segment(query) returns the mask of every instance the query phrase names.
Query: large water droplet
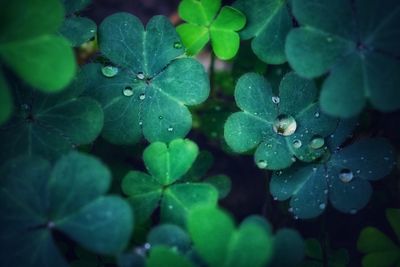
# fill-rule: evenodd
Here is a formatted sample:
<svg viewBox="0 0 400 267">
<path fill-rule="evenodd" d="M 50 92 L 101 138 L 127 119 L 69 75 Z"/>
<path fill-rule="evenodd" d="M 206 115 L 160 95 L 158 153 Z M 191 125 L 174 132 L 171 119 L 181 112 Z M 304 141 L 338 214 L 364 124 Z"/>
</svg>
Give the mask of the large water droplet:
<svg viewBox="0 0 400 267">
<path fill-rule="evenodd" d="M 182 47 L 182 43 L 178 41 L 174 43 L 173 47 L 176 49 L 181 49 Z"/>
<path fill-rule="evenodd" d="M 295 120 L 292 116 L 283 114 L 280 114 L 275 120 L 273 126 L 273 130 L 277 133 L 284 136 L 289 136 L 293 134 L 296 130 L 297 128 L 297 124 Z"/>
<path fill-rule="evenodd" d="M 146 97 L 147 96 L 143 93 L 141 94 L 140 94 L 139 98 L 140 100 L 144 100 Z"/>
<path fill-rule="evenodd" d="M 349 183 L 351 180 L 352 182 L 352 180 L 354 176 L 352 171 L 348 169 L 343 169 L 340 171 L 339 178 L 340 180 L 345 183 Z"/>
<path fill-rule="evenodd" d="M 123 93 L 124 95 L 129 97 L 133 95 L 133 91 L 132 87 L 128 86 L 127 86 L 123 89 Z"/>
<path fill-rule="evenodd" d="M 145 76 L 143 72 L 139 72 L 137 75 L 137 77 L 140 81 L 141 80 L 145 79 Z"/>
<path fill-rule="evenodd" d="M 273 96 L 272 98 L 272 102 L 275 104 L 279 104 L 280 102 L 280 98 L 277 96 Z"/>
<path fill-rule="evenodd" d="M 293 144 L 293 147 L 297 149 L 301 147 L 302 146 L 302 142 L 300 140 L 296 139 L 297 140 L 294 140 L 292 144 Z"/>
<path fill-rule="evenodd" d="M 309 145 L 310 145 L 311 148 L 315 149 L 319 149 L 323 147 L 325 143 L 324 138 L 318 135 L 314 135 L 316 136 L 313 136 L 311 140 Z"/>
<path fill-rule="evenodd" d="M 265 169 L 268 165 L 267 161 L 263 160 L 259 160 L 257 163 L 258 168 L 263 169 Z"/>
<path fill-rule="evenodd" d="M 118 74 L 119 70 L 117 67 L 113 66 L 109 66 L 111 65 L 107 66 L 104 66 L 101 70 L 102 74 L 106 77 L 110 78 L 116 76 Z"/>
</svg>

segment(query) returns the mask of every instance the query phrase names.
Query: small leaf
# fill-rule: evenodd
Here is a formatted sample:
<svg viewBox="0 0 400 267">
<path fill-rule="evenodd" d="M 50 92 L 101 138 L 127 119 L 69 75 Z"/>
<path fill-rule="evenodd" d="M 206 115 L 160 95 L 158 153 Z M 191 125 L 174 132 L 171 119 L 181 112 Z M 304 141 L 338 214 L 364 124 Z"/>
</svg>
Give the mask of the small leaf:
<svg viewBox="0 0 400 267">
<path fill-rule="evenodd" d="M 383 233 L 377 229 L 372 227 L 367 227 L 362 230 L 357 243 L 357 248 L 363 253 L 367 254 L 367 253 L 383 251 L 396 250 L 397 246 Z"/>
<path fill-rule="evenodd" d="M 170 142 L 168 146 L 164 143 L 158 142 L 153 143 L 144 150 L 143 159 L 150 174 L 157 179 L 158 182 L 163 185 L 167 185 L 171 184 L 182 177 L 191 167 L 195 160 L 198 154 L 198 148 L 196 144 L 189 140 L 177 139 Z"/>
<path fill-rule="evenodd" d="M 273 254 L 271 261 L 268 265 L 270 267 L 285 267 L 298 266 L 300 262 L 304 259 L 305 249 L 304 241 L 298 232 L 293 230 L 284 228 L 279 230 L 274 237 Z"/>
<path fill-rule="evenodd" d="M 65 19 L 63 24 L 59 30 L 59 31 L 64 37 L 68 39 L 72 46 L 75 47 L 79 46 L 88 41 L 96 36 L 96 32 L 97 28 L 96 23 L 91 20 L 87 18 L 81 17 L 71 17 Z"/>
<path fill-rule="evenodd" d="M 182 255 L 170 249 L 163 247 L 159 246 L 161 247 L 156 247 L 151 250 L 149 258 L 147 260 L 146 266 L 149 267 L 168 267 L 172 266 L 177 267 L 194 267 L 194 265 L 187 259 Z"/>
</svg>

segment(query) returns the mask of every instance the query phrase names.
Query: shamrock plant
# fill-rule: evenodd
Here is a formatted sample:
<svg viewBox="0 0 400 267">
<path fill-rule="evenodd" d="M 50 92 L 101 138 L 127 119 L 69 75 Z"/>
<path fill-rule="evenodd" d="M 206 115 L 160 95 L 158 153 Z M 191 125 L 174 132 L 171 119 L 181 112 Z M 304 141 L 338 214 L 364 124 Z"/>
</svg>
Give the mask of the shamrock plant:
<svg viewBox="0 0 400 267">
<path fill-rule="evenodd" d="M 235 91 L 235 99 L 238 106 L 242 111 L 233 114 L 226 120 L 224 133 L 227 144 L 236 152 L 244 152 L 257 147 L 254 157 L 256 163 L 259 168 L 274 170 L 287 168 L 294 163 L 297 159 L 308 162 L 315 160 L 323 154 L 326 149 L 324 138 L 334 130 L 336 125 L 336 120 L 329 117 L 320 111 L 318 102 L 315 102 L 317 97 L 317 89 L 312 81 L 301 78 L 294 73 L 287 73 L 280 83 L 279 94 L 274 94 L 268 81 L 260 75 L 253 73 L 249 73 L 242 76 L 237 83 Z"/>
<path fill-rule="evenodd" d="M 224 6 L 220 11 L 221 5 L 221 0 L 182 0 L 179 6 L 179 15 L 186 23 L 179 25 L 177 30 L 189 55 L 195 55 L 199 53 L 210 40 L 214 52 L 217 57 L 225 60 L 233 58 L 239 50 L 240 38 L 237 32 L 245 26 L 246 18 L 239 10 L 229 6 Z"/>
<path fill-rule="evenodd" d="M 216 204 L 218 199 L 218 192 L 216 188 L 210 184 L 206 183 L 193 183 L 191 182 L 179 183 L 179 181 L 186 172 L 190 169 L 198 154 L 198 148 L 196 144 L 189 140 L 177 139 L 167 144 L 159 142 L 154 142 L 145 149 L 143 155 L 143 159 L 149 174 L 137 171 L 130 171 L 124 178 L 122 182 L 122 190 L 126 194 L 134 207 L 137 220 L 142 222 L 149 218 L 149 217 L 159 205 L 161 209 L 161 217 L 164 222 L 171 222 L 176 224 L 185 225 L 186 217 L 189 210 L 193 207 L 201 203 Z"/>
<path fill-rule="evenodd" d="M 384 138 L 365 138 L 343 148 L 340 146 L 346 139 L 354 127 L 354 120 L 350 121 L 341 121 L 336 131 L 329 139 L 329 149 L 331 154 L 326 155 L 324 159 L 317 163 L 306 165 L 299 164 L 283 171 L 276 172 L 273 176 L 270 182 L 270 190 L 275 199 L 280 201 L 290 199 L 290 210 L 296 218 L 312 218 L 318 216 L 326 209 L 329 199 L 334 208 L 342 212 L 347 213 L 354 214 L 365 206 L 368 202 L 372 193 L 372 188 L 369 181 L 373 181 L 381 179 L 390 173 L 395 164 L 395 160 L 393 148 Z"/>
<path fill-rule="evenodd" d="M 352 117 L 360 113 L 366 104 L 367 100 L 378 110 L 387 112 L 400 108 L 400 78 L 398 74 L 400 70 L 399 52 L 400 38 L 397 30 L 400 21 L 398 1 L 392 0 L 380 1 L 376 0 L 358 1 L 342 0 L 338 1 L 322 0 L 292 0 L 294 15 L 301 27 L 293 29 L 289 34 L 285 46 L 286 54 L 290 64 L 299 75 L 309 78 L 315 78 L 324 74 L 329 73 L 323 84 L 320 99 L 322 110 L 329 114 L 344 118 Z"/>
<path fill-rule="evenodd" d="M 99 44 L 101 53 L 112 62 L 104 65 L 94 64 L 86 65 L 87 85 L 86 94 L 98 100 L 102 105 L 105 116 L 103 135 L 110 142 L 120 144 L 129 144 L 138 142 L 143 135 L 149 142 L 158 141 L 168 142 L 176 138 L 183 138 L 189 131 L 192 124 L 190 112 L 185 105 L 194 105 L 203 102 L 209 95 L 209 81 L 202 65 L 194 59 L 183 57 L 184 48 L 179 37 L 171 23 L 163 15 L 152 18 L 145 29 L 140 21 L 135 17 L 126 13 L 119 13 L 106 18 L 99 27 Z"/>
<path fill-rule="evenodd" d="M 306 251 L 305 249 L 307 258 L 301 266 L 304 267 L 321 267 L 325 266 L 332 267 L 344 267 L 348 266 L 349 262 L 349 254 L 346 249 L 342 248 L 336 250 L 331 248 L 327 245 L 326 251 L 324 252 L 320 242 L 316 239 L 311 238 L 305 241 Z M 325 252 L 325 256 L 324 255 Z"/>
<path fill-rule="evenodd" d="M 11 95 L 7 80 L 3 72 L 3 67 L 9 68 L 25 81 L 29 84 L 41 90 L 48 92 L 60 91 L 72 80 L 76 70 L 76 65 L 72 49 L 65 38 L 56 35 L 56 31 L 61 24 L 64 16 L 62 4 L 56 0 L 37 0 L 29 1 L 17 0 L 15 1 L 1 1 L 0 18 L 0 22 L 2 26 L 0 30 L 0 63 L 2 67 L 0 70 L 0 94 L 1 98 L 0 119 L 0 124 L 6 121 L 10 116 L 13 108 Z"/>
<path fill-rule="evenodd" d="M 71 45 L 75 47 L 79 46 L 88 41 L 96 36 L 97 26 L 95 22 L 88 18 L 75 15 L 90 4 L 91 0 L 63 0 L 64 5 L 66 12 L 66 18 L 63 23 L 59 30 L 60 33 L 70 41 Z"/>
<path fill-rule="evenodd" d="M 10 161 L 1 168 L 0 193 L 1 202 L 0 209 L 2 215 L 0 219 L 1 230 L 0 239 L 0 260 L 1 266 L 68 266 L 67 262 L 58 249 L 54 240 L 53 232 L 59 231 L 89 250 L 102 254 L 115 254 L 121 251 L 126 246 L 133 228 L 133 217 L 131 209 L 128 203 L 119 196 L 104 196 L 110 185 L 111 179 L 109 170 L 98 160 L 87 155 L 72 152 L 60 158 L 52 168 L 49 162 L 38 157 L 20 157 Z"/>
<path fill-rule="evenodd" d="M 391 226 L 393 231 L 397 238 L 397 245 L 391 239 L 378 229 L 374 227 L 367 227 L 363 229 L 359 237 L 357 244 L 358 250 L 363 253 L 366 254 L 363 259 L 362 262 L 363 267 L 367 267 L 380 266 L 384 267 L 395 266 L 400 266 L 400 209 L 391 209 L 386 209 L 386 217 L 388 221 Z"/>
<path fill-rule="evenodd" d="M 84 89 L 82 81 L 78 76 L 71 85 L 61 93 L 53 94 L 45 94 L 21 84 L 16 84 L 14 89 L 15 95 L 15 107 L 18 108 L 8 122 L 0 127 L 0 134 L 1 142 L 0 159 L 4 160 L 8 157 L 14 157 L 22 154 L 33 155 L 39 155 L 47 159 L 54 160 L 62 154 L 80 145 L 87 144 L 95 140 L 100 133 L 103 126 L 103 112 L 99 104 L 95 100 L 85 97 L 79 97 Z"/>
<path fill-rule="evenodd" d="M 238 0 L 232 5 L 236 8 L 244 13 L 247 19 L 247 23 L 245 28 L 240 33 L 241 38 L 244 40 L 252 39 L 251 45 L 254 52 L 262 61 L 272 64 L 281 64 L 287 61 L 284 49 L 286 36 L 292 28 L 292 20 L 287 0 Z"/>
</svg>

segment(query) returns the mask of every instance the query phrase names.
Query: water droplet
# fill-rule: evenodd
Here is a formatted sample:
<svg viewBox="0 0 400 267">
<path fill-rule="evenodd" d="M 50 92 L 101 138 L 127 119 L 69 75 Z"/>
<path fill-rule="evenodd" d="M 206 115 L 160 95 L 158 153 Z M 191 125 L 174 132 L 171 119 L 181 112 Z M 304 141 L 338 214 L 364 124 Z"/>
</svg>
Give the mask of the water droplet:
<svg viewBox="0 0 400 267">
<path fill-rule="evenodd" d="M 321 203 L 319 206 L 320 209 L 325 209 L 326 205 L 325 203 Z"/>
<path fill-rule="evenodd" d="M 168 209 L 172 210 L 173 208 L 173 206 L 172 205 L 168 205 Z"/>
<path fill-rule="evenodd" d="M 163 118 L 164 117 L 160 115 L 158 118 L 158 119 L 162 120 Z"/>
<path fill-rule="evenodd" d="M 290 136 L 291 135 L 295 132 L 297 128 L 297 124 L 295 120 L 292 116 L 283 114 L 280 114 L 275 120 L 273 126 L 273 130 L 280 135 L 286 136 Z"/>
<path fill-rule="evenodd" d="M 301 147 L 302 146 L 302 142 L 300 140 L 296 139 L 297 140 L 294 140 L 292 144 L 293 144 L 293 147 L 297 149 Z"/>
<path fill-rule="evenodd" d="M 325 143 L 324 138 L 318 135 L 314 135 L 316 136 L 313 136 L 311 140 L 309 145 L 310 145 L 311 148 L 315 149 L 319 149 L 324 146 Z"/>
<path fill-rule="evenodd" d="M 328 190 L 326 188 L 324 191 L 324 194 L 328 194 Z"/>
<path fill-rule="evenodd" d="M 292 156 L 294 157 L 291 157 L 291 161 L 294 162 L 296 162 L 296 157 Z"/>
<path fill-rule="evenodd" d="M 124 95 L 129 97 L 133 95 L 133 91 L 132 87 L 128 86 L 123 89 L 123 93 Z"/>
<path fill-rule="evenodd" d="M 145 76 L 143 72 L 139 72 L 136 77 L 140 80 L 146 79 L 145 78 Z"/>
<path fill-rule="evenodd" d="M 357 170 L 356 173 L 359 174 L 361 173 L 361 170 Z"/>
<path fill-rule="evenodd" d="M 276 201 L 278 200 L 278 197 L 276 197 L 272 198 Z"/>
<path fill-rule="evenodd" d="M 342 169 L 339 175 L 339 179 L 343 182 L 345 183 L 349 183 L 353 178 L 353 174 L 351 170 L 347 169 Z"/>
<path fill-rule="evenodd" d="M 143 122 L 141 120 L 139 123 L 139 126 L 142 126 L 143 124 Z"/>
<path fill-rule="evenodd" d="M 294 219 L 297 220 L 300 218 L 298 216 L 294 216 Z"/>
<path fill-rule="evenodd" d="M 143 93 L 141 94 L 140 94 L 139 98 L 140 100 L 144 100 L 146 97 L 147 96 Z"/>
<path fill-rule="evenodd" d="M 320 113 L 318 112 L 317 112 L 313 115 L 317 118 L 321 117 L 320 116 Z"/>
<path fill-rule="evenodd" d="M 120 70 L 117 67 L 113 66 L 108 65 L 110 66 L 104 66 L 101 70 L 102 74 L 106 77 L 111 78 L 117 75 L 119 71 Z"/>
<path fill-rule="evenodd" d="M 292 213 L 293 212 L 293 208 L 291 206 L 288 210 L 288 212 Z"/>
<path fill-rule="evenodd" d="M 265 169 L 268 165 L 267 161 L 263 160 L 259 160 L 257 163 L 258 168 L 263 169 Z"/>
<path fill-rule="evenodd" d="M 277 96 L 273 96 L 272 98 L 272 102 L 275 104 L 279 104 L 280 102 L 280 98 Z"/>
<path fill-rule="evenodd" d="M 326 38 L 327 42 L 329 42 L 329 43 L 333 41 L 333 38 L 329 36 L 329 37 Z"/>
<path fill-rule="evenodd" d="M 316 172 L 318 170 L 316 169 L 318 168 L 314 167 L 312 168 L 313 172 Z"/>
<path fill-rule="evenodd" d="M 173 127 L 170 126 L 170 128 L 169 126 L 167 130 L 170 132 L 174 131 L 173 130 Z"/>
<path fill-rule="evenodd" d="M 181 49 L 182 47 L 182 43 L 178 41 L 174 43 L 173 47 L 176 49 Z"/>
<path fill-rule="evenodd" d="M 144 246 L 145 249 L 148 250 L 151 248 L 151 244 L 149 243 L 145 243 Z"/>
</svg>

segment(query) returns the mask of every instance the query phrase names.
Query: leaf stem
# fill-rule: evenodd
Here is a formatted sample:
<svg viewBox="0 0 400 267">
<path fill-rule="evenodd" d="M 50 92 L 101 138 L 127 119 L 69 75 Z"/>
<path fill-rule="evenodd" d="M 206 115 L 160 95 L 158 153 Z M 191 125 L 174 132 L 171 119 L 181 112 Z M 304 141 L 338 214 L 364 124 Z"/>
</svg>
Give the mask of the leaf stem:
<svg viewBox="0 0 400 267">
<path fill-rule="evenodd" d="M 217 92 L 215 84 L 215 60 L 216 58 L 214 53 L 211 49 L 210 57 L 211 55 L 210 63 L 210 67 L 209 71 L 211 91 L 211 95 L 214 99 L 217 95 Z"/>
</svg>

